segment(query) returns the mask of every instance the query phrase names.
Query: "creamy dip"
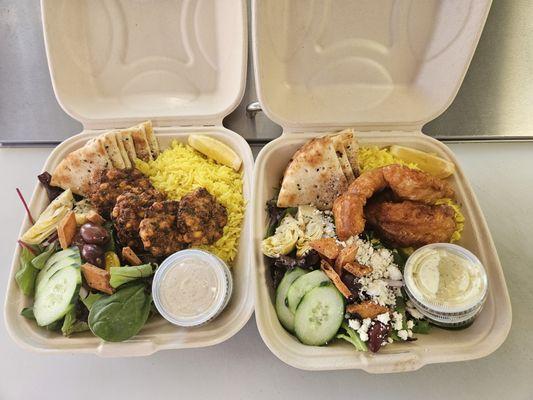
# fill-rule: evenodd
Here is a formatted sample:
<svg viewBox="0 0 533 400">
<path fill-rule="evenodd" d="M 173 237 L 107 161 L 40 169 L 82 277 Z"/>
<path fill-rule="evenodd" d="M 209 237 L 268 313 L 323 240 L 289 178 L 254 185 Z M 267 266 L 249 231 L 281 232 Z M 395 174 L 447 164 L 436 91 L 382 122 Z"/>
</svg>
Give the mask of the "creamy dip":
<svg viewBox="0 0 533 400">
<path fill-rule="evenodd" d="M 444 248 L 425 247 L 420 249 L 412 255 L 409 261 L 409 281 L 411 281 L 410 289 L 416 297 L 423 296 L 420 300 L 437 305 L 452 307 L 467 307 L 481 301 L 486 288 L 484 271 L 481 265 L 466 257 Z"/>
<path fill-rule="evenodd" d="M 155 305 L 163 317 L 174 324 L 181 326 L 196 326 L 208 322 L 219 314 L 227 304 L 231 295 L 232 287 L 231 273 L 222 260 L 210 253 L 204 251 L 190 249 L 178 252 L 167 258 L 156 271 L 152 286 L 152 292 Z"/>
<path fill-rule="evenodd" d="M 197 316 L 203 314 L 213 307 L 221 289 L 220 279 L 212 265 L 205 261 L 196 257 L 188 257 L 181 260 L 171 268 L 165 274 L 160 287 L 160 295 L 161 303 L 168 313 L 177 318 L 185 318 Z"/>
</svg>

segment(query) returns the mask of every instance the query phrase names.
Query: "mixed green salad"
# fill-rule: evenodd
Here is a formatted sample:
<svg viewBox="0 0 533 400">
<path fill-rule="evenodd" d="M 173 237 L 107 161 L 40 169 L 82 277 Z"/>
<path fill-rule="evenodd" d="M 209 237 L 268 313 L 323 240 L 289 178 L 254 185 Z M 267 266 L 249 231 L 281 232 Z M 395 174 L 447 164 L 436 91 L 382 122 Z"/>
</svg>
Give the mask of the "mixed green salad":
<svg viewBox="0 0 533 400">
<path fill-rule="evenodd" d="M 16 282 L 23 294 L 29 298 L 31 304 L 21 310 L 21 315 L 47 330 L 59 332 L 66 336 L 82 332 L 89 332 L 107 341 L 125 341 L 138 333 L 151 315 L 157 312 L 152 305 L 151 278 L 158 264 L 151 262 L 142 263 L 139 259 L 128 257 L 128 252 L 119 255 L 119 244 L 115 239 L 113 224 L 96 214 L 84 199 L 77 201 L 69 190 L 61 191 L 49 186 L 46 174 L 42 179 L 52 201 L 35 222 L 31 216 L 24 200 L 21 196 L 33 226 L 17 241 L 21 247 L 18 270 L 15 275 Z M 69 220 L 72 227 L 67 247 L 64 241 L 69 229 Z M 134 261 L 134 265 L 127 265 L 128 261 Z"/>
<path fill-rule="evenodd" d="M 275 309 L 281 325 L 306 345 L 325 345 L 337 339 L 348 341 L 359 351 L 377 352 L 380 348 L 396 341 L 401 342 L 416 340 L 415 334 L 429 333 L 430 325 L 409 301 L 402 287 L 402 272 L 409 250 L 389 249 L 370 230 L 357 237 L 344 242 L 336 240 L 332 212 L 319 210 L 311 206 L 302 206 L 290 208 L 278 208 L 274 198 L 267 204 L 270 220 L 266 239 L 262 243 L 262 251 L 268 257 L 273 284 L 275 288 Z M 340 266 L 342 256 L 346 262 L 350 259 L 352 264 L 369 267 L 369 273 L 360 273 L 356 270 L 344 270 L 339 279 L 328 272 L 328 266 Z M 329 243 L 325 248 L 323 243 Z"/>
</svg>

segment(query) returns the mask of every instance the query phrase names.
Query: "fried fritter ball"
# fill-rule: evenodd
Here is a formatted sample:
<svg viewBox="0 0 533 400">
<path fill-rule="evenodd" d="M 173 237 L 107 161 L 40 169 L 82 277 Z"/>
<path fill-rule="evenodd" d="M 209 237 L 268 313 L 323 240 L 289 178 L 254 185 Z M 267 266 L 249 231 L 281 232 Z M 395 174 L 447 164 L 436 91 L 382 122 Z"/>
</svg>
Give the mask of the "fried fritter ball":
<svg viewBox="0 0 533 400">
<path fill-rule="evenodd" d="M 180 204 L 180 202 L 174 201 L 154 202 L 146 213 L 146 217 L 140 222 L 139 229 L 139 234 L 145 250 L 150 252 L 153 256 L 166 256 L 171 254 L 186 247 L 181 234 L 178 230 L 178 226 L 177 221 Z"/>
</svg>

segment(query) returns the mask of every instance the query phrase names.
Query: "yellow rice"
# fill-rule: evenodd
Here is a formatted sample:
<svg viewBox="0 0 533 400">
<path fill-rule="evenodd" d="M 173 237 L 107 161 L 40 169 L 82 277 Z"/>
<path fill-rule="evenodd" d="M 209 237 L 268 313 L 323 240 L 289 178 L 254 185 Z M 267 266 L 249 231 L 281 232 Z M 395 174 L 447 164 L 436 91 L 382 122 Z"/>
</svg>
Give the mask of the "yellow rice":
<svg viewBox="0 0 533 400">
<path fill-rule="evenodd" d="M 361 173 L 377 168 L 393 164 L 399 164 L 407 166 L 414 169 L 419 169 L 415 163 L 407 163 L 393 155 L 388 148 L 379 148 L 376 146 L 370 146 L 366 147 L 360 147 L 358 154 L 358 158 L 359 168 Z M 449 198 L 445 198 L 437 200 L 436 204 L 445 204 L 450 206 L 454 211 L 454 216 L 456 228 L 451 238 L 451 242 L 457 242 L 461 237 L 464 226 L 465 218 L 461 211 L 461 206 Z"/>
<path fill-rule="evenodd" d="M 136 166 L 139 170 L 149 177 L 155 188 L 164 193 L 172 200 L 180 200 L 181 197 L 199 187 L 204 187 L 227 209 L 228 221 L 223 231 L 223 235 L 217 242 L 212 245 L 197 247 L 214 253 L 226 262 L 231 263 L 236 257 L 242 223 L 244 218 L 245 204 L 243 193 L 242 175 L 231 168 L 217 163 L 207 158 L 187 145 L 174 141 L 169 148 L 162 152 L 155 161 L 145 162 L 137 159 Z"/>
</svg>

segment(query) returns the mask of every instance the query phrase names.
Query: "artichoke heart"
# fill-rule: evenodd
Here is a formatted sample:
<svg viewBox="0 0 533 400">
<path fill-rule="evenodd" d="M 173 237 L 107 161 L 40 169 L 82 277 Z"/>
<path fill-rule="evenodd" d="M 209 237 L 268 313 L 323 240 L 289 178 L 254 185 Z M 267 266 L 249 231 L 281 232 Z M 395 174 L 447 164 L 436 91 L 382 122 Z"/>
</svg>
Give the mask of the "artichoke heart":
<svg viewBox="0 0 533 400">
<path fill-rule="evenodd" d="M 311 241 L 322 238 L 324 231 L 324 222 L 321 211 L 312 206 L 299 206 L 297 216 L 299 225 L 300 225 L 302 233 L 298 239 L 296 246 L 297 250 L 296 257 L 303 257 L 311 248 L 309 244 Z"/>
<path fill-rule="evenodd" d="M 290 253 L 294 248 L 298 239 L 303 233 L 300 228 L 298 221 L 289 214 L 287 214 L 276 229 L 275 234 L 263 240 L 261 245 L 263 254 L 268 257 L 275 258 Z"/>
<path fill-rule="evenodd" d="M 73 208 L 74 200 L 71 190 L 69 188 L 51 202 L 45 210 L 41 214 L 35 223 L 21 238 L 22 241 L 28 244 L 40 244 L 54 232 L 62 218 Z"/>
</svg>

